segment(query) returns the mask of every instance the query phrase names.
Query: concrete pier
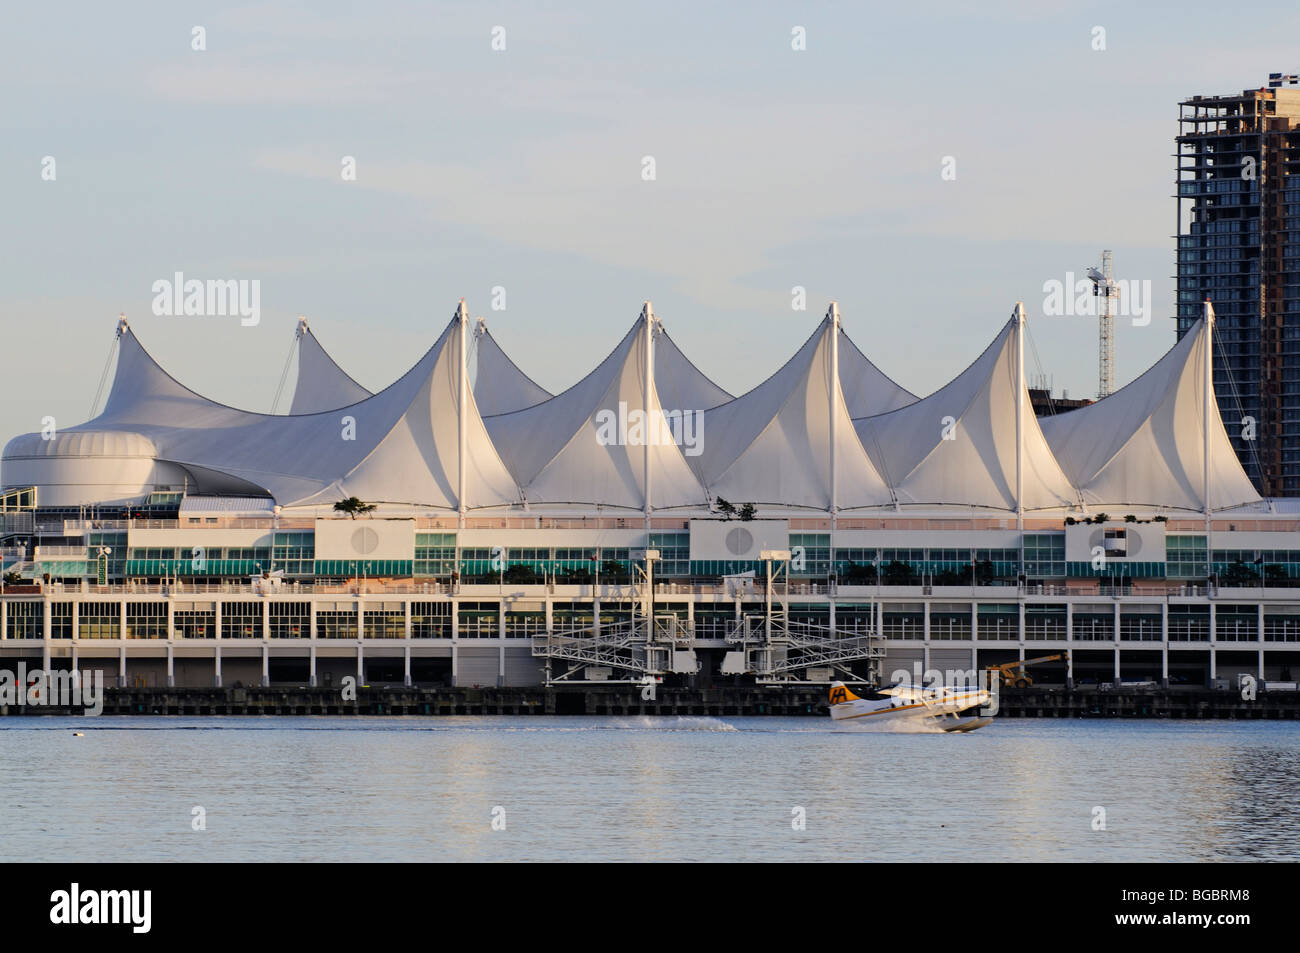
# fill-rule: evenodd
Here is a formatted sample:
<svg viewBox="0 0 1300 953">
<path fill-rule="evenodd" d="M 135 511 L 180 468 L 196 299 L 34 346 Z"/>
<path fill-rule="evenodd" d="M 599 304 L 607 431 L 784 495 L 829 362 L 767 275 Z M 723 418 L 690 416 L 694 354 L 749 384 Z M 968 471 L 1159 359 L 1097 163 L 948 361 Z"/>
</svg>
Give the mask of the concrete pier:
<svg viewBox="0 0 1300 953">
<path fill-rule="evenodd" d="M 774 716 L 828 717 L 825 691 L 809 687 L 779 688 L 659 689 L 654 700 L 643 699 L 639 688 L 617 686 L 555 690 L 540 688 L 429 688 L 396 686 L 358 688 L 355 700 L 344 700 L 336 687 L 276 686 L 205 688 L 105 688 L 104 715 L 198 716 L 202 715 L 375 716 L 533 715 Z M 1238 692 L 1195 689 L 1118 690 L 1033 688 L 1001 693 L 997 718 L 1043 718 L 1300 719 L 1300 692 L 1264 693 L 1247 702 Z M 0 705 L 0 716 L 82 715 L 81 708 Z"/>
</svg>

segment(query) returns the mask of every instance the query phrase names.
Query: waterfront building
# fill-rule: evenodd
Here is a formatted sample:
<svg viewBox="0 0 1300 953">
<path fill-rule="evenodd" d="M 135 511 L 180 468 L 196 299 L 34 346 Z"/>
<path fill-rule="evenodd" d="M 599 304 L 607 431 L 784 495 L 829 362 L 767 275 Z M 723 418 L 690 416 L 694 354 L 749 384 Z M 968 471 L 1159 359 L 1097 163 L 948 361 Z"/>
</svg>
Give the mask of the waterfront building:
<svg viewBox="0 0 1300 953">
<path fill-rule="evenodd" d="M 1243 674 L 1285 682 L 1300 668 L 1300 512 L 1290 501 L 1261 498 L 1237 460 L 1209 383 L 1212 308 L 1143 376 L 1100 402 L 1037 419 L 1023 377 L 1023 307 L 999 328 L 987 350 L 949 384 L 920 399 L 891 380 L 846 336 L 835 304 L 798 352 L 766 380 L 736 398 L 717 386 L 676 347 L 648 305 L 604 362 L 571 387 L 552 396 L 522 371 L 462 305 L 431 347 L 402 377 L 373 395 L 350 378 L 300 322 L 297 387 L 288 414 L 258 414 L 215 403 L 185 387 L 153 360 L 124 319 L 118 326 L 116 372 L 103 411 L 84 425 L 10 439 L 0 460 L 0 544 L 7 580 L 0 602 L 0 666 L 100 668 L 121 684 L 178 685 L 401 683 L 497 686 L 657 680 L 688 685 L 890 680 L 898 670 L 959 672 L 1068 649 L 1068 660 L 1033 670 L 1039 683 L 1149 681 L 1202 686 Z M 334 507 L 351 497 L 376 508 L 354 519 Z"/>
</svg>

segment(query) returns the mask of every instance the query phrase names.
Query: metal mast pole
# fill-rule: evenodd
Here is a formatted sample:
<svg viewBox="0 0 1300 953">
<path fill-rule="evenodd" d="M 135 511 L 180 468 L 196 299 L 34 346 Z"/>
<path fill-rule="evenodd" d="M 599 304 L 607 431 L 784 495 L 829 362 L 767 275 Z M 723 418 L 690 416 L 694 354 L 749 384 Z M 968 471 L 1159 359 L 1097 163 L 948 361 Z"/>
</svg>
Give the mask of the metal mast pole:
<svg viewBox="0 0 1300 953">
<path fill-rule="evenodd" d="M 1212 559 L 1210 539 L 1212 512 L 1210 496 L 1211 474 L 1210 457 L 1211 408 L 1214 393 L 1213 388 L 1213 337 L 1214 311 L 1208 296 L 1204 303 L 1204 332 L 1205 336 L 1203 422 L 1203 484 L 1207 555 L 1207 575 L 1209 572 Z"/>
<path fill-rule="evenodd" d="M 1023 420 L 1025 391 L 1024 380 L 1024 336 L 1026 315 L 1023 302 L 1018 302 L 1015 309 L 1016 326 L 1016 497 L 1017 531 L 1023 535 Z"/>
<path fill-rule="evenodd" d="M 651 527 L 652 498 L 651 491 L 651 460 L 650 433 L 651 427 L 658 427 L 662 421 L 656 419 L 652 420 L 651 398 L 653 383 L 653 332 L 654 316 L 652 302 L 646 301 L 643 306 L 642 317 L 644 324 L 644 361 L 643 406 L 645 425 L 645 439 L 643 443 L 643 474 L 645 527 L 648 533 Z M 651 544 L 647 538 L 647 547 Z"/>
<path fill-rule="evenodd" d="M 457 330 L 458 340 L 458 490 L 457 498 L 458 508 L 458 528 L 464 529 L 466 509 L 466 463 L 467 429 L 465 405 L 467 394 L 467 344 L 468 322 L 467 309 L 463 298 L 461 299 L 456 313 L 458 326 Z"/>
<path fill-rule="evenodd" d="M 840 325 L 840 317 L 837 302 L 832 301 L 828 307 L 827 318 L 830 323 L 830 355 L 829 396 L 829 427 L 830 503 L 829 507 L 832 555 L 833 562 L 834 531 L 836 527 L 837 513 L 837 468 L 836 464 L 837 424 L 837 406 L 840 387 L 838 356 L 838 337 Z"/>
</svg>

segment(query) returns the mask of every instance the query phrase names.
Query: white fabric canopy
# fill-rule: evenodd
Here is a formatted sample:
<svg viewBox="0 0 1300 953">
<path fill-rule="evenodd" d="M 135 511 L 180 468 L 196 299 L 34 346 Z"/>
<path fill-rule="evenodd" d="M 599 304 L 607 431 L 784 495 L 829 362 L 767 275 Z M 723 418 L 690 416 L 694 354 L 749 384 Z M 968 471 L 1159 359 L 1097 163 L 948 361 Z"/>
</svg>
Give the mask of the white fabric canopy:
<svg viewBox="0 0 1300 953">
<path fill-rule="evenodd" d="M 293 415 L 316 413 L 350 405 L 371 396 L 371 392 L 351 378 L 329 355 L 304 323 L 298 338 L 298 363 L 295 390 L 289 413 Z"/>
<path fill-rule="evenodd" d="M 636 414 L 653 423 L 642 427 L 664 435 L 670 431 L 652 381 L 648 405 L 645 399 L 645 318 L 644 313 L 616 348 L 595 370 L 569 389 L 547 401 L 516 412 L 484 418 L 489 434 L 530 503 L 578 503 L 642 509 L 646 506 L 645 459 L 649 455 L 651 480 L 650 505 L 657 509 L 704 504 L 706 497 L 687 464 L 681 448 L 673 440 L 637 443 L 634 438 L 612 443 L 602 421 L 632 419 Z"/>
<path fill-rule="evenodd" d="M 834 399 L 835 430 L 836 502 L 840 508 L 890 504 L 890 491 L 858 440 L 841 391 L 834 390 L 831 357 L 832 324 L 827 318 L 790 361 L 755 389 L 704 414 L 704 452 L 689 461 L 710 493 L 734 502 L 807 507 L 826 509 L 831 506 L 831 412 Z"/>
<path fill-rule="evenodd" d="M 1097 403 L 1042 420 L 1042 431 L 1062 468 L 1080 490 L 1086 503 L 1098 506 L 1152 506 L 1204 511 L 1204 441 L 1206 325 L 1203 320 L 1141 377 Z M 1258 501 L 1259 497 L 1241 466 L 1222 423 L 1214 393 L 1210 389 L 1210 508 L 1221 509 Z"/>
<path fill-rule="evenodd" d="M 418 504 L 454 508 L 457 504 L 457 362 L 453 321 L 419 362 L 388 389 L 347 407 L 303 416 L 266 415 L 237 410 L 199 396 L 174 380 L 148 355 L 128 327 L 121 335 L 117 371 L 104 411 L 99 417 L 73 430 L 115 430 L 142 434 L 154 442 L 158 458 L 187 467 L 202 486 L 207 473 L 237 479 L 268 493 L 283 505 L 332 502 L 352 494 L 368 501 Z M 467 403 L 467 507 L 506 505 L 517 500 L 515 485 L 489 442 L 471 398 Z"/>
<path fill-rule="evenodd" d="M 915 402 L 918 398 L 888 377 L 874 365 L 841 328 L 839 342 L 839 366 L 841 387 L 850 416 L 856 418 L 886 413 Z"/>
<path fill-rule="evenodd" d="M 473 390 L 475 399 L 484 417 L 508 413 L 529 407 L 550 399 L 553 395 L 528 377 L 506 354 L 487 329 L 483 329 L 476 337 L 477 367 Z"/>
<path fill-rule="evenodd" d="M 661 325 L 656 324 L 654 363 L 655 382 L 663 408 L 671 410 L 682 410 L 703 411 L 731 400 L 732 396 L 701 372 L 678 347 Z"/>
<path fill-rule="evenodd" d="M 1076 493 L 1054 458 L 1025 397 L 1024 383 L 1017 371 L 1017 320 L 1013 318 L 984 353 L 957 378 L 930 396 L 889 413 L 855 420 L 857 431 L 868 454 L 894 489 L 900 504 L 959 505 L 1016 510 L 1016 400 L 1023 400 L 1023 506 L 1026 510 L 1069 506 L 1076 501 Z"/>
</svg>

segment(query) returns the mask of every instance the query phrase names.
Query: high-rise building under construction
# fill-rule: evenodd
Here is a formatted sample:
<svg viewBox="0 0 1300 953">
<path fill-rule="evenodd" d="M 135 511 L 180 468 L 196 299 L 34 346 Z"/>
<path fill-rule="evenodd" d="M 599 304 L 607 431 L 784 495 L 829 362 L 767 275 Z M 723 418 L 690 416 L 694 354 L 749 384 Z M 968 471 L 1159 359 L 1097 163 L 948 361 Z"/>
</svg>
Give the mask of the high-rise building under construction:
<svg viewBox="0 0 1300 953">
<path fill-rule="evenodd" d="M 1287 88 L 1300 82 L 1296 75 L 1272 74 L 1266 87 L 1226 96 L 1195 96 L 1181 103 L 1177 144 L 1178 219 L 1177 334 L 1180 340 L 1195 324 L 1208 297 L 1216 312 L 1214 368 L 1215 390 L 1232 443 L 1248 475 L 1264 496 L 1300 496 L 1300 174 L 1300 89 Z"/>
</svg>

